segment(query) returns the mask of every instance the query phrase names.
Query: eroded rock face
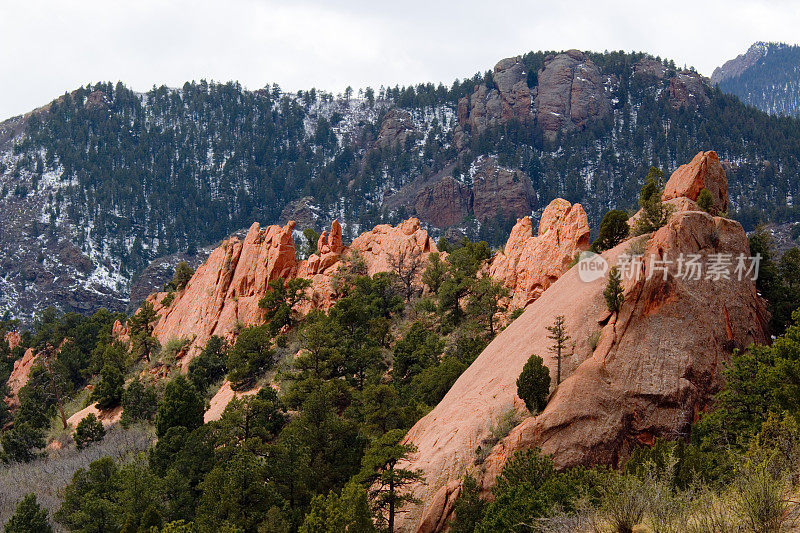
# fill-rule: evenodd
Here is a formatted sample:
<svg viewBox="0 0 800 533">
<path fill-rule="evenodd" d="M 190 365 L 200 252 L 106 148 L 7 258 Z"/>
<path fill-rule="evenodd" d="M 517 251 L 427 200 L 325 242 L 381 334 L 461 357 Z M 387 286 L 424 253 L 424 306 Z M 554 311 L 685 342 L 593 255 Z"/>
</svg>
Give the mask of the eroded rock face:
<svg viewBox="0 0 800 533">
<path fill-rule="evenodd" d="M 684 197 L 695 201 L 703 188 L 708 189 L 714 201 L 714 209 L 719 213 L 724 213 L 728 210 L 727 176 L 715 151 L 699 152 L 690 163 L 682 165 L 673 173 L 667 183 L 662 197 L 663 201 Z"/>
<path fill-rule="evenodd" d="M 404 146 L 407 139 L 415 134 L 416 130 L 408 112 L 400 109 L 393 109 L 386 114 L 382 122 L 377 139 L 376 145 L 384 148 L 397 145 Z"/>
<path fill-rule="evenodd" d="M 706 93 L 706 88 L 703 79 L 699 73 L 688 71 L 683 71 L 678 73 L 670 79 L 669 95 L 672 106 L 677 109 L 682 107 L 691 108 L 696 108 L 704 105 L 710 102 L 710 99 Z"/>
<path fill-rule="evenodd" d="M 15 361 L 12 371 L 7 381 L 8 391 L 8 397 L 4 399 L 10 407 L 15 408 L 19 406 L 19 392 L 28 382 L 31 370 L 38 359 L 38 354 L 34 353 L 33 349 L 29 348 L 24 353 L 23 357 Z"/>
<path fill-rule="evenodd" d="M 522 308 L 534 301 L 551 285 L 566 272 L 576 253 L 588 249 L 590 232 L 587 215 L 580 204 L 571 204 L 563 199 L 556 199 L 551 202 L 545 210 L 540 221 L 538 233 L 534 236 L 531 218 L 527 217 L 519 219 L 513 229 L 503 251 L 493 257 L 489 267 L 489 272 L 492 278 L 503 282 L 511 293 L 511 309 Z"/>
<path fill-rule="evenodd" d="M 318 241 L 318 252 L 305 261 L 296 261 L 292 232 L 295 223 L 261 229 L 257 223 L 252 225 L 243 241 L 235 237 L 227 240 L 211 254 L 206 262 L 199 267 L 185 288 L 167 308 L 160 304 L 166 294 L 157 293 L 148 297 L 160 317 L 154 329 L 154 335 L 163 345 L 172 338 L 186 338 L 192 341 L 180 363 L 183 370 L 213 334 L 233 342 L 240 327 L 263 323 L 263 314 L 257 303 L 266 292 L 269 280 L 299 277 L 310 279 L 312 284 L 308 291 L 309 301 L 302 310 L 307 311 L 313 307 L 328 309 L 338 296 L 334 283 L 334 275 L 345 260 L 355 251 L 363 258 L 369 275 L 391 270 L 390 256 L 404 253 L 418 256 L 420 261 L 425 262 L 429 253 L 436 251 L 435 242 L 413 217 L 396 226 L 380 225 L 356 238 L 348 248 L 342 244 L 342 229 L 337 219 L 333 222 L 330 231 L 323 232 Z M 115 324 L 114 333 L 119 338 L 124 338 L 129 334 L 121 324 Z"/>
<path fill-rule="evenodd" d="M 547 139 L 555 140 L 560 133 L 584 128 L 590 121 L 600 119 L 611 113 L 611 103 L 605 91 L 601 73 L 597 66 L 580 51 L 572 50 L 554 56 L 545 63 L 545 68 L 539 72 L 534 106 L 536 110 L 537 121 Z"/>
<path fill-rule="evenodd" d="M 527 122 L 533 119 L 531 112 L 531 92 L 527 85 L 525 68 L 520 57 L 502 59 L 495 67 L 492 76 L 496 88 L 489 88 L 484 84 L 477 85 L 472 95 L 463 97 L 458 103 L 457 114 L 460 125 L 468 127 L 473 133 L 481 134 L 486 128 L 516 119 L 522 122 Z"/>
<path fill-rule="evenodd" d="M 501 211 L 504 215 L 518 217 L 527 216 L 536 205 L 537 197 L 529 177 L 525 172 L 517 169 L 511 169 L 500 166 L 495 157 L 481 157 L 476 164 L 476 168 L 473 178 L 473 211 L 475 218 L 481 221 L 496 217 Z"/>
<path fill-rule="evenodd" d="M 660 79 L 664 78 L 667 70 L 663 63 L 652 58 L 647 57 L 642 59 L 633 65 L 634 74 L 638 76 L 648 76 Z"/>
<path fill-rule="evenodd" d="M 263 317 L 257 303 L 266 291 L 269 280 L 280 278 L 289 278 L 295 276 L 298 267 L 292 234 L 294 221 L 284 226 L 270 226 L 263 230 L 254 222 L 243 241 L 235 237 L 227 240 L 211 254 L 207 261 L 199 267 L 181 294 L 165 309 L 161 304 L 164 294 L 158 293 L 150 298 L 161 317 L 154 329 L 154 335 L 163 344 L 173 337 L 193 339 L 187 355 L 180 362 L 184 369 L 198 348 L 202 347 L 210 336 L 215 335 L 231 339 L 238 326 L 258 323 Z"/>
<path fill-rule="evenodd" d="M 472 194 L 470 188 L 449 176 L 439 181 L 434 185 L 425 188 L 418 193 L 414 200 L 414 208 L 417 215 L 423 220 L 437 227 L 442 228 L 458 224 L 464 220 L 470 213 L 472 204 Z"/>
<path fill-rule="evenodd" d="M 415 444 L 419 451 L 405 467 L 420 468 L 428 484 L 413 486 L 412 493 L 426 503 L 409 510 L 402 525 L 402 531 L 438 531 L 450 513 L 457 491 L 454 484 L 468 472 L 474 472 L 487 492 L 503 465 L 517 450 L 539 446 L 561 467 L 583 464 L 620 464 L 637 443 L 652 443 L 655 438 L 684 436 L 700 411 L 706 409 L 721 384 L 722 365 L 730 359 L 732 349 L 766 341 L 767 313 L 751 279 L 689 279 L 678 274 L 679 254 L 700 254 L 706 261 L 710 254 L 749 254 L 746 234 L 737 222 L 694 210 L 675 213 L 667 225 L 653 234 L 633 239 L 647 239 L 642 264 L 625 275 L 625 302 L 619 316 L 610 316 L 603 299 L 606 277 L 584 283 L 576 267 L 568 271 L 528 306 L 523 314 L 495 338 L 434 409 L 411 429 L 404 441 Z M 546 329 L 557 315 L 565 315 L 566 328 L 574 343 L 562 364 L 562 381 L 544 411 L 536 417 L 529 417 L 495 447 L 480 467 L 475 464 L 476 450 L 489 433 L 490 422 L 510 408 L 525 414 L 523 402 L 516 396 L 516 379 L 531 353 L 541 356 L 553 375 L 557 363 L 548 349 L 551 343 Z M 612 266 L 629 252 L 633 238 L 602 254 Z M 697 209 L 689 198 L 673 199 L 675 205 Z M 663 264 L 650 261 L 671 260 L 664 275 Z"/>
<path fill-rule="evenodd" d="M 4 339 L 9 343 L 9 348 L 12 350 L 20 344 L 21 340 L 21 335 L 17 331 L 6 332 Z"/>
</svg>

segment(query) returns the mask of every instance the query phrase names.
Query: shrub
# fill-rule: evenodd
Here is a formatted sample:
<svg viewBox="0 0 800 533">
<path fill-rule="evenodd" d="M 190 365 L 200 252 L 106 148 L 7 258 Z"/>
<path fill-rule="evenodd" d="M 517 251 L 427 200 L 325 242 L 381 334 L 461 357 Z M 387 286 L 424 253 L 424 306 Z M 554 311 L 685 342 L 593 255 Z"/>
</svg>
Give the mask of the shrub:
<svg viewBox="0 0 800 533">
<path fill-rule="evenodd" d="M 593 251 L 599 253 L 605 250 L 612 248 L 624 240 L 628 235 L 630 230 L 628 222 L 629 215 L 624 211 L 620 210 L 612 210 L 605 214 L 600 224 L 598 236 L 592 245 Z"/>
<path fill-rule="evenodd" d="M 91 413 L 78 423 L 74 435 L 74 439 L 78 448 L 81 449 L 92 443 L 101 441 L 105 435 L 105 429 L 100 421 L 93 412 Z"/>
<path fill-rule="evenodd" d="M 624 295 L 621 280 L 621 275 L 618 267 L 615 266 L 610 269 L 607 285 L 603 292 L 607 307 L 610 312 L 614 313 L 618 313 L 624 301 Z"/>
<path fill-rule="evenodd" d="M 788 508 L 787 491 L 789 485 L 787 477 L 783 472 L 776 476 L 771 467 L 775 455 L 764 457 L 763 455 L 748 458 L 735 478 L 733 494 L 735 498 L 734 503 L 734 509 L 749 530 L 767 533 L 780 531 Z"/>
<path fill-rule="evenodd" d="M 228 377 L 236 389 L 242 389 L 252 386 L 256 380 L 260 376 L 273 365 L 274 352 L 271 348 L 271 338 L 267 325 L 244 328 L 236 341 L 235 345 L 228 351 Z"/>
<path fill-rule="evenodd" d="M 713 197 L 711 193 L 707 188 L 703 188 L 700 192 L 697 198 L 697 203 L 700 208 L 704 211 L 711 213 L 714 207 L 714 201 Z"/>
<path fill-rule="evenodd" d="M 182 261 L 176 266 L 173 278 L 171 283 L 175 290 L 180 291 L 184 289 L 194 274 L 194 270 L 184 261 Z"/>
<path fill-rule="evenodd" d="M 662 190 L 660 183 L 664 175 L 658 168 L 651 167 L 646 179 L 645 183 L 641 189 L 639 203 L 641 208 L 639 216 L 634 225 L 634 231 L 635 235 L 640 235 L 652 232 L 664 226 L 668 221 L 674 210 L 674 206 L 661 202 Z"/>
<path fill-rule="evenodd" d="M 175 298 L 175 292 L 173 291 L 169 291 L 163 298 L 161 301 L 161 305 L 164 307 L 170 307 L 173 302 Z"/>
<path fill-rule="evenodd" d="M 534 412 L 541 411 L 546 405 L 551 381 L 549 370 L 544 364 L 542 358 L 536 355 L 531 355 L 524 366 L 522 371 L 517 380 L 517 394 L 524 402 L 529 411 Z"/>
<path fill-rule="evenodd" d="M 137 377 L 128 386 L 122 396 L 122 400 L 123 412 L 121 422 L 124 427 L 128 427 L 132 422 L 139 421 L 152 421 L 155 415 L 158 399 L 156 391 L 153 386 L 145 386 Z"/>
<path fill-rule="evenodd" d="M 4 533 L 52 533 L 52 528 L 49 521 L 47 511 L 39 505 L 35 494 L 31 493 L 25 496 L 18 504 L 14 514 L 4 527 Z"/>
<path fill-rule="evenodd" d="M 191 343 L 190 339 L 186 338 L 170 337 L 162 348 L 162 360 L 167 363 L 172 364 L 176 361 L 177 355 L 185 349 Z"/>
<path fill-rule="evenodd" d="M 124 378 L 121 370 L 117 365 L 109 362 L 104 365 L 100 375 L 100 381 L 92 393 L 92 399 L 97 402 L 99 409 L 108 409 L 119 405 L 124 391 Z"/>
<path fill-rule="evenodd" d="M 159 437 L 163 436 L 169 428 L 180 426 L 186 427 L 190 431 L 202 425 L 204 420 L 205 403 L 202 397 L 187 378 L 180 374 L 166 385 L 163 398 L 159 404 L 156 415 L 156 432 Z"/>
<path fill-rule="evenodd" d="M 215 335 L 210 337 L 201 353 L 191 361 L 188 367 L 188 375 L 193 384 L 198 391 L 203 392 L 213 383 L 225 376 L 227 372 L 227 342 L 221 337 Z"/>
</svg>

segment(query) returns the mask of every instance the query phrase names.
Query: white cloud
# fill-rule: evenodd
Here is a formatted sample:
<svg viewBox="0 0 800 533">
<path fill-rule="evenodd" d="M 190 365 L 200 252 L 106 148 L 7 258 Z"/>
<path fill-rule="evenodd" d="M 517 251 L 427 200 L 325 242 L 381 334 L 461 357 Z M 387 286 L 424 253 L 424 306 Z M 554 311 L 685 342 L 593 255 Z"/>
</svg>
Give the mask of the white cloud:
<svg viewBox="0 0 800 533">
<path fill-rule="evenodd" d="M 755 40 L 795 41 L 800 20 L 800 4 L 791 0 L 734 0 L 651 2 L 573 0 L 569 1 L 444 2 L 413 0 L 402 2 L 300 0 L 293 2 L 234 0 L 224 2 L 143 0 L 122 3 L 93 0 L 27 0 L 23 2 L 3 2 L 0 11 L 0 119 L 25 112 L 87 82 L 120 80 L 137 90 L 146 90 L 156 83 L 177 86 L 190 79 L 238 80 L 251 89 L 276 82 L 289 91 L 314 86 L 337 92 L 345 88 L 434 81 L 446 82 L 491 68 L 500 58 L 540 49 L 640 50 L 675 59 L 678 64 L 695 65 L 703 74 L 745 50 Z"/>
</svg>

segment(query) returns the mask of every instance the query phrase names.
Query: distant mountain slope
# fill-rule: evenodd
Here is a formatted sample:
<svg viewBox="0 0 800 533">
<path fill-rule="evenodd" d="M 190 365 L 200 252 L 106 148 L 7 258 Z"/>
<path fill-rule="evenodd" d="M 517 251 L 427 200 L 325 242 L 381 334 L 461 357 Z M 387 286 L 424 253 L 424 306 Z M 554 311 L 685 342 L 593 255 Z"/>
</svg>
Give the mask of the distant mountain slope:
<svg viewBox="0 0 800 533">
<path fill-rule="evenodd" d="M 643 54 L 570 52 L 534 52 L 501 61 L 492 69 L 446 86 L 431 83 L 336 95 L 313 90 L 285 93 L 276 85 L 251 92 L 234 83 L 193 82 L 176 89 L 159 87 L 141 95 L 120 84 L 102 83 L 80 88 L 29 114 L 0 123 L 0 313 L 28 320 L 47 305 L 89 313 L 101 305 L 122 310 L 128 305 L 131 279 L 156 257 L 210 245 L 255 221 L 264 225 L 295 218 L 319 231 L 339 217 L 347 240 L 378 223 L 393 223 L 415 215 L 435 234 L 465 235 L 501 244 L 518 216 L 537 215 L 557 196 L 583 205 L 594 228 L 607 209 L 635 207 L 642 180 L 651 164 L 670 171 L 701 150 L 717 150 L 728 172 L 731 211 L 748 229 L 760 221 L 785 222 L 799 217 L 794 202 L 800 187 L 800 120 L 769 116 L 720 91 L 694 71 L 676 69 L 674 63 Z"/>
<path fill-rule="evenodd" d="M 715 70 L 711 78 L 712 83 L 717 83 L 724 92 L 738 96 L 744 102 L 771 114 L 796 116 L 800 115 L 800 46 L 792 46 L 780 43 L 767 43 L 759 42 L 752 45 L 748 51 Z"/>
</svg>

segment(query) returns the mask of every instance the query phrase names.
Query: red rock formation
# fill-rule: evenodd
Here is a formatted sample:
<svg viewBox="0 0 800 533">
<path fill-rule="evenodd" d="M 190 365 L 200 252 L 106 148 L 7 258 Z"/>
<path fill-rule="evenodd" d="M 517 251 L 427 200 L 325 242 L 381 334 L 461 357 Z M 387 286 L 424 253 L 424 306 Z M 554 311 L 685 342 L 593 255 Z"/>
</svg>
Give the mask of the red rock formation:
<svg viewBox="0 0 800 533">
<path fill-rule="evenodd" d="M 257 394 L 262 387 L 256 387 L 250 390 L 241 392 L 233 390 L 229 381 L 225 380 L 223 384 L 210 401 L 208 410 L 204 413 L 204 422 L 207 423 L 211 421 L 219 420 L 223 412 L 229 403 L 235 398 L 240 398 Z"/>
<path fill-rule="evenodd" d="M 520 170 L 506 168 L 499 165 L 496 157 L 480 157 L 476 163 L 473 178 L 473 212 L 476 218 L 481 221 L 495 217 L 502 210 L 504 215 L 517 217 L 529 215 L 538 200 L 529 177 L 526 173 Z"/>
<path fill-rule="evenodd" d="M 673 173 L 667 183 L 662 197 L 663 201 L 684 197 L 696 201 L 700 191 L 704 188 L 708 189 L 714 201 L 714 208 L 720 213 L 726 212 L 728 208 L 727 177 L 715 151 L 704 152 L 700 151 L 690 163 L 682 165 Z"/>
<path fill-rule="evenodd" d="M 566 272 L 576 253 L 588 249 L 590 231 L 587 216 L 580 204 L 571 204 L 562 198 L 551 201 L 541 217 L 537 236 L 534 236 L 531 219 L 527 217 L 519 219 L 513 229 L 504 249 L 492 258 L 489 268 L 491 278 L 504 282 L 511 292 L 511 309 L 522 308 L 534 301 L 546 289 Z"/>
<path fill-rule="evenodd" d="M 267 284 L 271 279 L 301 277 L 312 280 L 309 290 L 310 302 L 304 310 L 314 307 L 327 309 L 337 297 L 333 281 L 335 273 L 353 251 L 363 256 L 369 275 L 390 270 L 389 257 L 401 252 L 419 254 L 421 261 L 426 261 L 429 253 L 437 249 L 426 230 L 421 229 L 419 220 L 411 218 L 396 227 L 381 225 L 357 237 L 348 248 L 342 245 L 342 230 L 338 220 L 334 221 L 329 232 L 323 232 L 318 241 L 318 252 L 305 261 L 296 261 L 292 231 L 295 223 L 289 222 L 285 227 L 271 226 L 263 230 L 255 223 L 243 241 L 234 237 L 224 242 L 195 273 L 182 293 L 178 295 L 168 308 L 161 304 L 165 293 L 157 293 L 148 298 L 161 316 L 154 329 L 154 334 L 162 344 L 173 338 L 188 338 L 192 341 L 186 356 L 180 359 L 184 371 L 192 358 L 213 334 L 233 341 L 240 327 L 261 323 L 264 319 L 258 303 L 267 289 Z M 115 334 L 124 337 L 128 333 L 121 324 L 115 326 Z"/>
<path fill-rule="evenodd" d="M 10 407 L 14 408 L 19 406 L 19 391 L 27 384 L 31 370 L 38 359 L 38 354 L 35 354 L 30 347 L 25 352 L 22 358 L 15 361 L 12 371 L 7 381 L 8 391 L 8 397 L 4 399 Z"/>
<path fill-rule="evenodd" d="M 414 211 L 423 220 L 439 228 L 444 228 L 461 223 L 471 212 L 472 198 L 471 189 L 448 175 L 434 185 L 426 187 L 418 192 L 414 200 Z"/>
<path fill-rule="evenodd" d="M 402 531 L 438 531 L 448 515 L 458 491 L 454 487 L 465 472 L 474 471 L 486 490 L 515 451 L 539 445 L 560 466 L 601 463 L 618 464 L 637 442 L 652 442 L 652 438 L 684 436 L 697 412 L 706 408 L 713 393 L 720 388 L 722 364 L 730 359 L 731 348 L 766 341 L 767 312 L 750 279 L 692 280 L 679 276 L 677 261 L 667 265 L 666 277 L 650 260 L 676 260 L 679 254 L 749 254 L 746 234 L 737 222 L 698 211 L 687 211 L 675 214 L 667 225 L 647 238 L 643 267 L 631 270 L 641 274 L 638 280 L 629 274 L 624 281 L 626 298 L 618 318 L 609 315 L 602 294 L 606 279 L 583 282 L 576 267 L 567 272 L 525 310 L 524 314 L 502 331 L 453 386 L 441 403 L 411 429 L 405 440 L 418 446 L 418 452 L 406 466 L 421 469 L 428 484 L 415 486 L 411 492 L 425 503 L 403 516 Z M 531 353 L 539 355 L 552 370 L 555 366 L 546 329 L 557 314 L 566 316 L 566 327 L 574 342 L 562 365 L 563 380 L 542 414 L 528 418 L 496 446 L 480 468 L 474 466 L 475 452 L 489 432 L 489 424 L 509 408 L 524 413 L 524 406 L 516 394 L 516 379 Z M 631 247 L 630 239 L 602 255 L 612 265 Z"/>
<path fill-rule="evenodd" d="M 278 278 L 289 278 L 296 275 L 298 265 L 296 260 L 292 231 L 295 223 L 291 222 L 283 227 L 273 225 L 263 230 L 254 222 L 243 241 L 235 237 L 227 240 L 213 252 L 206 262 L 198 268 L 182 293 L 178 295 L 170 306 L 165 309 L 160 303 L 164 295 L 159 293 L 148 298 L 161 316 L 154 330 L 154 334 L 162 344 L 173 338 L 188 338 L 193 340 L 188 355 L 181 360 L 181 366 L 185 369 L 190 359 L 211 335 L 217 335 L 232 339 L 239 326 L 258 323 L 263 317 L 257 303 L 265 292 L 269 281 Z"/>
<path fill-rule="evenodd" d="M 21 335 L 17 331 L 12 331 L 6 333 L 4 338 L 8 343 L 11 350 L 15 348 L 20 345 L 21 339 Z"/>
<path fill-rule="evenodd" d="M 97 407 L 97 404 L 93 404 L 77 412 L 68 418 L 67 422 L 73 429 L 77 427 L 78 424 L 90 414 L 94 414 L 106 428 L 119 422 L 123 411 L 122 406 L 118 406 L 114 408 L 106 410 L 102 410 Z"/>
</svg>

